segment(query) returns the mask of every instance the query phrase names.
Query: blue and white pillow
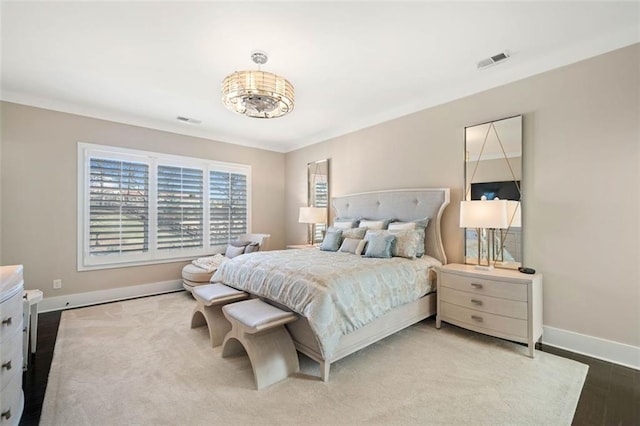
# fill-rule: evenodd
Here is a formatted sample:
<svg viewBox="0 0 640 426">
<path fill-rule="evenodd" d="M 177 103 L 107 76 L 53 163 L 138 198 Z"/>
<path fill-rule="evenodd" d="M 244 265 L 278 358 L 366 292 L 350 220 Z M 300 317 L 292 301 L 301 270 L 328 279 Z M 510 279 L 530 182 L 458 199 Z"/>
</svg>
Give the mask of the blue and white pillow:
<svg viewBox="0 0 640 426">
<path fill-rule="evenodd" d="M 380 232 L 367 232 L 365 238 L 367 241 L 364 257 L 386 258 L 391 258 L 393 255 L 393 248 L 396 240 L 396 236 L 387 232 L 378 231 Z"/>
<path fill-rule="evenodd" d="M 327 251 L 331 251 L 335 252 L 340 248 L 342 240 L 342 229 L 335 229 L 329 228 L 326 233 L 324 240 L 320 246 L 320 250 Z"/>
<path fill-rule="evenodd" d="M 421 239 L 418 249 L 416 253 L 416 257 L 420 257 L 424 256 L 425 238 L 425 232 L 429 222 L 430 218 L 426 218 L 408 222 L 395 222 L 390 224 L 388 229 L 391 231 L 410 230 L 414 230 L 418 231 Z"/>
</svg>

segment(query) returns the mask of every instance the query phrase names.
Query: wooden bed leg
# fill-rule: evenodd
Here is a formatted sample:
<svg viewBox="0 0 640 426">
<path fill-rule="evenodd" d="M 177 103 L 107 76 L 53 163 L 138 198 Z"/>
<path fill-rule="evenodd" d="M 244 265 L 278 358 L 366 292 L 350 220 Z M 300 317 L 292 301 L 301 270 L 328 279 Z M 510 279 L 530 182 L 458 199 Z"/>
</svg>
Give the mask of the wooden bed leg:
<svg viewBox="0 0 640 426">
<path fill-rule="evenodd" d="M 319 362 L 320 366 L 320 372 L 321 378 L 323 382 L 328 382 L 330 366 L 330 363 L 327 361 L 321 361 Z"/>
</svg>

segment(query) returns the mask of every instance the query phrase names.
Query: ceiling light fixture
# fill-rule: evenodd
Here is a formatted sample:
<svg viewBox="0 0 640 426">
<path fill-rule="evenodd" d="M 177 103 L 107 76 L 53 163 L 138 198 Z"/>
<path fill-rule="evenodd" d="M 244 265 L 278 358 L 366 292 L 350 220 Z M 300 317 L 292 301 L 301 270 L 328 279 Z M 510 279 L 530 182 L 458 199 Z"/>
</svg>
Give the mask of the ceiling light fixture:
<svg viewBox="0 0 640 426">
<path fill-rule="evenodd" d="M 284 78 L 272 73 L 258 70 L 256 71 L 236 71 L 225 78 L 222 85 L 222 101 L 227 108 L 234 112 L 255 118 L 277 118 L 291 112 L 294 107 L 294 89 L 290 82 Z M 259 66 L 266 63 L 268 58 L 265 52 L 256 51 L 251 54 L 252 61 Z"/>
</svg>

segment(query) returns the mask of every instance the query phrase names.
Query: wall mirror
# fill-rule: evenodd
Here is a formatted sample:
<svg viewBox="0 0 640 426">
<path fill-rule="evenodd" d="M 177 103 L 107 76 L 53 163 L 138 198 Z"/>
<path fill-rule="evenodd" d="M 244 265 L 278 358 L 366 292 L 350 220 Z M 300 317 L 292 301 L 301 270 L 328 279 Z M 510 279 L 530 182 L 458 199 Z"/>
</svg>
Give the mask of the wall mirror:
<svg viewBox="0 0 640 426">
<path fill-rule="evenodd" d="M 329 200 L 330 194 L 329 171 L 329 158 L 311 162 L 307 164 L 308 180 L 308 206 L 313 207 L 326 209 L 326 218 L 329 218 Z M 314 244 L 322 241 L 327 228 L 327 222 L 314 224 L 311 233 L 311 239 Z"/>
<path fill-rule="evenodd" d="M 490 242 L 495 247 L 491 261 L 493 266 L 513 269 L 522 265 L 523 253 L 522 234 L 523 230 L 521 218 L 522 184 L 522 115 L 471 126 L 465 128 L 465 200 L 480 200 L 484 196 L 488 200 L 499 199 L 513 201 L 508 203 L 508 225 L 502 229 L 496 229 Z M 478 262 L 478 230 L 468 227 L 465 232 L 465 263 L 473 264 Z"/>
</svg>

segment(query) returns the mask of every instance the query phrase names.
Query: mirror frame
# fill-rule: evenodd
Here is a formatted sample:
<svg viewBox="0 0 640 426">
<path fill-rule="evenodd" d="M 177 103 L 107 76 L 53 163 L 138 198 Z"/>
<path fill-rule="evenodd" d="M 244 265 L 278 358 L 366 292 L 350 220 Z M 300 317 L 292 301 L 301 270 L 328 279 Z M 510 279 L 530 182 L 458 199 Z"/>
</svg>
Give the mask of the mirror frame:
<svg viewBox="0 0 640 426">
<path fill-rule="evenodd" d="M 329 219 L 330 211 L 330 201 L 331 197 L 330 180 L 330 158 L 314 161 L 307 164 L 307 206 L 314 207 L 323 207 L 327 209 L 327 219 Z M 326 224 L 318 224 L 313 226 L 312 236 L 314 244 L 322 241 L 328 225 Z M 322 187 L 323 183 L 327 186 L 324 190 Z M 320 187 L 315 183 L 320 183 Z"/>
<path fill-rule="evenodd" d="M 509 245 L 514 248 L 513 261 L 508 261 L 495 256 L 490 263 L 497 268 L 515 269 L 523 264 L 524 251 L 523 238 L 524 229 L 522 225 L 523 179 L 523 115 L 516 115 L 465 127 L 464 146 L 464 180 L 465 184 L 463 200 L 480 199 L 477 197 L 473 198 L 472 189 L 472 184 L 481 183 L 496 185 L 508 195 L 503 195 L 502 199 L 513 199 L 518 196 L 518 204 L 513 204 L 509 219 L 509 227 L 505 230 L 498 230 L 498 254 L 504 253 L 502 249 Z M 505 160 L 508 171 L 506 179 L 484 182 L 473 179 L 480 167 L 483 155 L 495 160 Z M 512 136 L 509 140 L 501 138 L 499 127 L 501 123 L 508 120 L 516 120 L 514 129 L 518 133 L 504 134 L 502 138 Z M 469 230 L 465 228 L 464 237 L 464 263 L 473 264 L 477 263 L 476 256 L 472 256 L 468 253 L 469 243 Z M 497 156 L 490 153 L 485 154 L 486 143 L 496 140 L 500 149 Z M 482 144 L 476 159 L 470 157 L 470 152 L 478 152 L 478 150 L 469 150 L 469 144 L 477 141 Z M 470 133 L 471 129 L 482 130 L 481 134 L 475 135 L 476 139 L 470 140 Z M 469 176 L 469 165 L 475 163 L 473 174 Z M 519 144 L 519 156 L 513 154 L 518 153 L 513 147 Z M 513 185 L 506 184 L 513 181 Z M 515 159 L 519 159 L 518 165 Z M 518 225 L 520 230 L 516 231 Z"/>
</svg>

